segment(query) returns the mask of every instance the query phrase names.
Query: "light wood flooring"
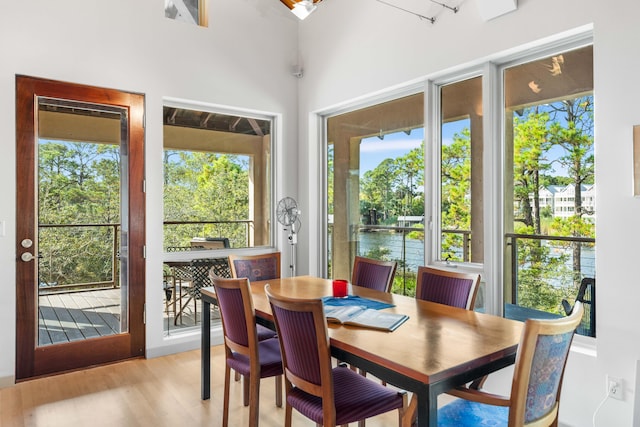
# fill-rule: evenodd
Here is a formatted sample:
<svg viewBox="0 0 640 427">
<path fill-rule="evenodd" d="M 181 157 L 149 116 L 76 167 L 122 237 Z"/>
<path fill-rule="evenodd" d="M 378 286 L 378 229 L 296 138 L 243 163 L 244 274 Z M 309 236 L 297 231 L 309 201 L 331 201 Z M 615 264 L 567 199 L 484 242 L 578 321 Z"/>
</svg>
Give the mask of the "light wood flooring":
<svg viewBox="0 0 640 427">
<path fill-rule="evenodd" d="M 200 400 L 200 351 L 196 350 L 147 360 L 140 359 L 24 382 L 0 390 L 0 426 L 5 427 L 107 427 L 151 426 L 155 427 L 198 426 L 219 427 L 222 421 L 224 366 L 222 346 L 214 346 L 212 350 L 212 398 L 207 401 Z M 277 408 L 275 404 L 273 379 L 262 380 L 260 402 L 260 427 L 284 426 L 284 408 Z M 230 427 L 248 426 L 248 407 L 242 407 L 242 383 L 231 380 Z M 366 420 L 369 427 L 398 426 L 396 411 Z M 294 411 L 293 426 L 316 426 Z"/>
</svg>

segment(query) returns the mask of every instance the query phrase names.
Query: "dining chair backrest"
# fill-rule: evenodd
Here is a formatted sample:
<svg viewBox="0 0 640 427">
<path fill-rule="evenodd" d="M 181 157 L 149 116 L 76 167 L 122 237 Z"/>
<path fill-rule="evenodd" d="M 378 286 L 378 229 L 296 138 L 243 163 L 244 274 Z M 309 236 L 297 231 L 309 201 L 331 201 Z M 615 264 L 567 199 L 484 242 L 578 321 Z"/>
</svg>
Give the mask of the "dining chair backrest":
<svg viewBox="0 0 640 427">
<path fill-rule="evenodd" d="M 281 270 L 281 252 L 274 252 L 272 253 L 257 255 L 229 255 L 228 260 L 232 278 L 239 278 L 244 277 L 252 281 L 259 281 L 280 278 Z"/>
<path fill-rule="evenodd" d="M 280 343 L 285 376 L 294 385 L 308 393 L 323 398 L 327 402 L 333 402 L 333 394 L 329 340 L 322 300 L 318 299 L 303 300 L 277 296 L 270 291 L 270 286 L 266 285 L 265 290 L 271 306 Z"/>
<path fill-rule="evenodd" d="M 332 368 L 328 331 L 322 299 L 296 299 L 275 295 L 267 283 L 265 290 L 275 321 L 281 352 L 284 371 L 286 396 L 285 427 L 290 427 L 292 422 L 292 407 L 319 425 L 328 426 L 345 425 L 394 410 L 399 410 L 399 426 L 404 420 L 406 405 L 406 394 L 377 383 L 341 364 L 337 367 Z"/>
<path fill-rule="evenodd" d="M 571 344 L 577 327 L 581 322 L 584 311 L 584 305 L 578 301 L 570 315 L 564 318 L 546 319 L 529 319 L 525 321 L 517 352 L 510 395 L 507 397 L 485 392 L 467 385 L 452 389 L 447 392 L 458 398 L 438 409 L 438 425 L 442 427 L 458 427 L 462 425 L 505 425 L 509 427 L 535 427 L 557 425 L 561 387 Z M 415 419 L 415 400 L 409 409 Z"/>
<path fill-rule="evenodd" d="M 564 318 L 551 320 L 531 319 L 525 321 L 525 328 L 519 345 L 512 384 L 511 399 L 512 403 L 509 411 L 510 425 L 517 425 L 524 420 L 524 425 L 534 422 L 538 423 L 542 419 L 547 419 L 550 426 L 557 417 L 562 381 L 570 348 L 575 331 L 582 319 L 584 308 L 581 302 L 576 302 L 574 309 L 570 316 Z"/>
<path fill-rule="evenodd" d="M 382 261 L 364 257 L 355 256 L 351 284 L 374 289 L 384 292 L 390 292 L 394 279 L 397 266 L 397 262 L 393 261 Z"/>
<path fill-rule="evenodd" d="M 424 266 L 420 266 L 417 273 L 416 298 L 429 301 L 466 309 L 473 310 L 480 282 L 480 275 L 460 272 L 453 272 Z"/>
<path fill-rule="evenodd" d="M 212 276 L 212 282 L 215 290 L 217 301 L 221 316 L 224 335 L 227 342 L 233 350 L 246 355 L 256 352 L 257 356 L 257 341 L 254 321 L 255 313 L 248 279 L 244 278 L 236 279 L 228 279 Z"/>
</svg>

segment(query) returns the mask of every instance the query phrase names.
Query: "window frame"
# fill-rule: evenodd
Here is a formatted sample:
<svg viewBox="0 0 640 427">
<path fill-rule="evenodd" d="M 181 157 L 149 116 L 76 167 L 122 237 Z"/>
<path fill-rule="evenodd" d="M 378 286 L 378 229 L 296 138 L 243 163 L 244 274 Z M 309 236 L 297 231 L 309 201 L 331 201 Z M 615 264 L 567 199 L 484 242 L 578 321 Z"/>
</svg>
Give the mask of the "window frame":
<svg viewBox="0 0 640 427">
<path fill-rule="evenodd" d="M 268 166 L 270 170 L 266 178 L 266 186 L 265 190 L 269 195 L 269 201 L 266 211 L 269 215 L 269 244 L 267 245 L 238 248 L 210 249 L 196 251 L 200 258 L 214 255 L 219 256 L 226 256 L 230 253 L 255 254 L 276 251 L 278 239 L 277 230 L 278 223 L 275 217 L 276 196 L 279 194 L 276 185 L 278 134 L 279 123 L 282 117 L 275 113 L 236 107 L 168 97 L 163 97 L 162 107 L 167 107 L 234 116 L 259 120 L 269 121 L 271 128 L 271 145 L 270 158 Z M 168 252 L 163 249 L 164 259 L 173 260 L 185 260 L 194 258 L 193 251 L 175 252 Z M 165 151 L 163 135 L 163 153 Z"/>
</svg>

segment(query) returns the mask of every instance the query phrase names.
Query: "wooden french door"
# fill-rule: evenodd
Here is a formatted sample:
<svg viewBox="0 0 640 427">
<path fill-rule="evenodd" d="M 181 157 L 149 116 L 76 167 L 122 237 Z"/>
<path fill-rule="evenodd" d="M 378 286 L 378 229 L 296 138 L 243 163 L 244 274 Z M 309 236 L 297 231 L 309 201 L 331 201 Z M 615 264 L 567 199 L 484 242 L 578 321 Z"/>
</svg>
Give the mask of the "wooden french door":
<svg viewBox="0 0 640 427">
<path fill-rule="evenodd" d="M 16 76 L 16 177 L 17 183 L 16 260 L 17 314 L 16 379 L 21 380 L 145 355 L 144 311 L 145 268 L 144 253 L 145 236 L 144 157 L 144 95 L 23 76 Z M 101 317 L 101 313 L 86 316 L 84 307 L 70 308 L 63 298 L 84 298 L 95 291 L 104 290 L 115 296 L 113 303 L 105 306 L 112 310 L 110 323 L 93 335 L 86 332 L 90 317 Z M 53 295 L 54 306 L 43 307 L 44 293 Z M 66 340 L 44 339 L 43 335 L 69 336 Z M 89 162 L 98 178 L 87 179 Z M 51 332 L 42 327 L 57 321 L 57 330 Z M 66 329 L 71 323 L 78 329 L 70 332 Z M 97 246 L 109 247 L 106 255 Z M 92 203 L 100 213 L 90 212 Z M 78 210 L 68 215 L 65 210 Z M 90 197 L 82 191 L 91 191 Z"/>
</svg>

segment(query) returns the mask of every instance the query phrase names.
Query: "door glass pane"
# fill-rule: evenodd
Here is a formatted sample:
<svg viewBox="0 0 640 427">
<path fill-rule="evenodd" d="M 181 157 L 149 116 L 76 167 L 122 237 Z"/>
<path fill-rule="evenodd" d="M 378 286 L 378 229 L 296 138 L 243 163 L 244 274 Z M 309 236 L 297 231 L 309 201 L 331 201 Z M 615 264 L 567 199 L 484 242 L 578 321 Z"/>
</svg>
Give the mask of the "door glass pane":
<svg viewBox="0 0 640 427">
<path fill-rule="evenodd" d="M 121 333 L 128 331 L 126 275 L 120 276 L 126 265 L 126 230 L 122 229 L 121 200 L 126 198 L 120 190 L 124 180 L 120 177 L 127 158 L 120 151 L 126 151 L 126 144 L 121 144 L 123 131 L 126 127 L 126 111 L 108 106 L 96 105 L 45 98 L 39 98 L 37 149 L 38 178 L 38 240 L 33 246 L 38 263 L 39 327 L 38 345 L 54 344 Z M 124 261 L 121 269 L 120 255 Z"/>
<path fill-rule="evenodd" d="M 418 266 L 424 263 L 424 95 L 420 93 L 329 118 L 327 122 L 327 147 L 328 267 L 329 277 L 350 279 L 354 257 L 358 255 L 378 259 L 397 260 L 398 266 L 392 292 L 412 295 L 415 291 L 415 278 Z"/>
<path fill-rule="evenodd" d="M 553 317 L 566 315 L 576 298 L 582 280 L 595 278 L 595 203 L 596 189 L 593 116 L 594 112 L 593 79 L 593 48 L 589 46 L 559 53 L 506 69 L 504 75 L 506 140 L 505 222 L 507 249 L 505 263 L 508 267 L 506 276 L 505 315 L 516 318 L 537 317 L 541 312 Z M 585 318 L 578 332 L 594 336 L 595 305 L 587 304 Z"/>
</svg>

